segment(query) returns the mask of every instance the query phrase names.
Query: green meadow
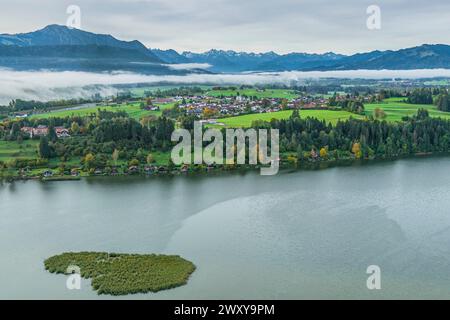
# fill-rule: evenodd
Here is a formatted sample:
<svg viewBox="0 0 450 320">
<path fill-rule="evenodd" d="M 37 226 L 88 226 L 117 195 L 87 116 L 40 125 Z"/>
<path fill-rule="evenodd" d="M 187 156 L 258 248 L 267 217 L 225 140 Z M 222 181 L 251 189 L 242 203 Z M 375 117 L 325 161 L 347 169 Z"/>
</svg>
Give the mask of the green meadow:
<svg viewBox="0 0 450 320">
<path fill-rule="evenodd" d="M 38 141 L 32 140 L 27 140 L 21 143 L 14 141 L 6 141 L 0 140 L 0 161 L 4 162 L 8 161 L 12 159 L 32 159 L 37 158 L 37 147 Z"/>
<path fill-rule="evenodd" d="M 431 117 L 439 117 L 447 119 L 450 119 L 450 113 L 437 110 L 436 106 L 430 105 L 410 104 L 403 102 L 403 98 L 389 98 L 380 103 L 366 104 L 365 107 L 365 114 L 367 117 L 374 114 L 373 113 L 376 108 L 380 108 L 384 110 L 386 114 L 386 118 L 384 120 L 392 122 L 401 121 L 404 116 L 412 116 L 416 114 L 418 110 L 422 108 L 428 110 Z M 257 120 L 268 121 L 275 119 L 279 120 L 289 118 L 292 113 L 291 110 L 268 113 L 251 114 L 226 118 L 217 120 L 222 123 L 227 127 L 250 127 L 253 121 Z M 345 111 L 321 110 L 300 110 L 300 116 L 303 118 L 310 117 L 325 121 L 334 124 L 339 120 L 346 120 L 351 117 L 357 119 L 363 119 L 366 117 Z"/>
<path fill-rule="evenodd" d="M 446 79 L 442 79 L 440 80 L 432 80 L 424 82 L 424 85 L 429 86 L 446 86 L 450 85 L 450 80 Z"/>
<path fill-rule="evenodd" d="M 226 96 L 230 97 L 240 95 L 245 95 L 251 97 L 255 96 L 260 99 L 263 98 L 278 98 L 293 99 L 298 97 L 298 94 L 294 92 L 296 91 L 284 89 L 267 89 L 263 90 L 253 89 L 237 89 L 235 90 L 212 90 L 206 93 L 208 96 L 215 97 Z"/>
<path fill-rule="evenodd" d="M 265 113 L 251 114 L 221 119 L 218 120 L 218 122 L 224 123 L 226 127 L 250 127 L 253 121 L 257 120 L 268 121 L 275 119 L 279 120 L 286 119 L 290 117 L 293 111 L 291 110 L 282 111 L 269 113 Z M 361 119 L 364 117 L 345 111 L 317 110 L 300 110 L 300 116 L 303 118 L 311 117 L 314 118 L 335 124 L 339 120 L 345 120 L 351 117 Z"/>
<path fill-rule="evenodd" d="M 162 114 L 162 110 L 173 106 L 175 104 L 165 104 L 159 105 L 160 109 L 159 111 L 150 111 L 141 109 L 139 101 L 135 103 L 124 104 L 118 105 L 105 105 L 86 108 L 79 109 L 75 110 L 57 110 L 46 113 L 38 114 L 31 116 L 31 118 L 43 119 L 59 117 L 61 118 L 73 116 L 84 116 L 93 114 L 97 113 L 99 109 L 114 112 L 125 111 L 129 116 L 138 120 L 145 116 L 159 116 Z"/>
<path fill-rule="evenodd" d="M 39 140 L 26 140 L 21 143 L 14 141 L 8 141 L 0 140 L 0 161 L 5 163 L 14 159 L 38 159 L 38 148 Z M 56 168 L 62 163 L 67 167 L 73 167 L 80 166 L 81 161 L 81 157 L 73 157 L 62 162 L 59 158 L 53 158 L 49 160 L 47 167 L 52 168 Z M 160 165 L 167 166 L 171 156 L 170 152 L 155 151 L 149 150 L 147 151 L 152 154 L 155 165 Z M 117 161 L 117 165 L 126 166 L 129 161 L 122 160 Z M 40 174 L 48 168 L 41 168 L 33 173 Z"/>
<path fill-rule="evenodd" d="M 365 104 L 365 112 L 367 116 L 371 116 L 376 108 L 382 108 L 386 114 L 385 120 L 390 121 L 402 121 L 402 118 L 406 116 L 412 116 L 416 114 L 419 109 L 427 109 L 431 117 L 440 117 L 450 119 L 450 113 L 446 112 L 439 111 L 436 106 L 432 105 L 410 104 L 403 102 L 404 98 L 389 98 L 380 103 Z"/>
</svg>

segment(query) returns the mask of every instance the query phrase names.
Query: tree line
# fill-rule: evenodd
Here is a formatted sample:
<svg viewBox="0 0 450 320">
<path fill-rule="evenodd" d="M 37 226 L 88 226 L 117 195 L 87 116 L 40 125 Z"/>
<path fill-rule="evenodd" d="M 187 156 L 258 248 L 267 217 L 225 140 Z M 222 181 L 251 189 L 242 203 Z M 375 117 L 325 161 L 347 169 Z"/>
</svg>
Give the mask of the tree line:
<svg viewBox="0 0 450 320">
<path fill-rule="evenodd" d="M 361 158 L 389 158 L 419 153 L 440 152 L 450 152 L 450 121 L 439 118 L 433 118 L 429 117 L 428 111 L 421 109 L 417 115 L 407 121 L 393 123 L 375 120 L 371 121 L 352 119 L 337 122 L 335 126 L 314 118 L 300 118 L 299 113 L 295 111 L 289 119 L 283 120 L 274 119 L 269 122 L 253 122 L 253 128 L 272 128 L 279 129 L 280 135 L 280 151 L 296 153 L 298 159 L 323 157 L 336 159 L 352 157 Z"/>
</svg>

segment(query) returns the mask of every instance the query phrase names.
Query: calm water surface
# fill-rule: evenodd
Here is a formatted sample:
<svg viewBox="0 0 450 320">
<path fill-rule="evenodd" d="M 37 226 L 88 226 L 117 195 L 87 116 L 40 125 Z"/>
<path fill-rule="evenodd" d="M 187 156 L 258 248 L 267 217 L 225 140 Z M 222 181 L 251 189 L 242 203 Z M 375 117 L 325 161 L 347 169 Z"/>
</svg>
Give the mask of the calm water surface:
<svg viewBox="0 0 450 320">
<path fill-rule="evenodd" d="M 127 296 L 142 299 L 222 299 L 385 298 L 450 298 L 450 158 L 428 158 L 314 171 L 284 172 L 270 178 L 253 173 L 196 177 L 91 179 L 75 182 L 43 183 L 34 181 L 0 184 L 0 298 L 80 299 L 111 298 L 97 295 L 90 287 L 89 280 L 84 281 L 80 291 L 70 291 L 65 288 L 65 276 L 46 273 L 42 261 L 49 256 L 67 251 L 95 251 L 178 254 L 194 262 L 198 267 L 186 286 L 154 294 Z M 382 290 L 370 292 L 366 287 L 366 267 L 374 264 L 380 266 L 382 273 Z"/>
</svg>

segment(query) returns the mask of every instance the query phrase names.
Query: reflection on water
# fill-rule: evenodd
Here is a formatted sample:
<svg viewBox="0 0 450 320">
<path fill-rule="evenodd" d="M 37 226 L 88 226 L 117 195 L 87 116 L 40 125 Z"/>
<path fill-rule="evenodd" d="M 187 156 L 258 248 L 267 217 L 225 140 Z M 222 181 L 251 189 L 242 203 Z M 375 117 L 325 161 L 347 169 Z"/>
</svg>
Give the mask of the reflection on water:
<svg viewBox="0 0 450 320">
<path fill-rule="evenodd" d="M 450 162 L 444 157 L 356 167 L 335 168 L 322 171 L 285 172 L 276 176 L 264 177 L 254 173 L 197 177 L 90 179 L 77 182 L 40 183 L 32 181 L 0 185 L 0 192 L 0 263 L 0 298 L 97 298 L 86 280 L 80 292 L 66 291 L 64 277 L 44 272 L 42 262 L 46 257 L 65 251 L 96 250 L 122 252 L 160 252 L 180 255 L 194 262 L 198 268 L 186 286 L 156 294 L 131 296 L 144 299 L 175 298 L 189 299 L 202 298 L 397 298 L 450 298 L 450 196 Z M 366 287 L 366 267 L 373 264 L 380 265 L 382 272 L 382 291 L 369 291 Z"/>
</svg>

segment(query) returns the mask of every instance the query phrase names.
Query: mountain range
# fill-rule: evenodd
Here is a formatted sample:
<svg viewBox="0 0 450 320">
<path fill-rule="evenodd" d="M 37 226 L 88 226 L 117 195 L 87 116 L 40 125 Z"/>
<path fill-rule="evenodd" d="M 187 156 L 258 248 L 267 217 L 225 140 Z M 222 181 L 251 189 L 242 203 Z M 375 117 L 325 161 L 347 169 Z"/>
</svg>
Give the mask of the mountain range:
<svg viewBox="0 0 450 320">
<path fill-rule="evenodd" d="M 151 74 L 222 73 L 234 73 L 255 71 L 274 72 L 281 71 L 346 70 L 367 69 L 372 70 L 389 69 L 393 70 L 450 68 L 450 46 L 442 44 L 431 45 L 427 44 L 415 47 L 398 50 L 376 51 L 351 55 L 344 55 L 331 52 L 321 54 L 299 53 L 278 54 L 274 52 L 258 53 L 239 52 L 213 49 L 203 53 L 184 52 L 180 53 L 172 49 L 166 50 L 148 48 L 139 41 L 125 41 L 119 40 L 110 35 L 93 33 L 58 25 L 50 25 L 42 29 L 28 33 L 0 35 L 0 66 L 20 70 L 33 70 L 46 69 L 55 70 L 112 71 L 119 70 Z M 193 69 L 173 68 L 171 64 L 195 64 L 210 65 L 207 69 Z"/>
<path fill-rule="evenodd" d="M 99 72 L 120 70 L 152 74 L 178 74 L 182 73 L 167 66 L 165 61 L 160 60 L 154 53 L 138 41 L 121 41 L 110 35 L 98 34 L 93 33 L 58 25 L 50 25 L 38 31 L 11 35 L 5 34 L 0 35 L 0 66 L 20 70 L 37 70 L 42 69 L 80 71 L 95 71 Z"/>
</svg>

